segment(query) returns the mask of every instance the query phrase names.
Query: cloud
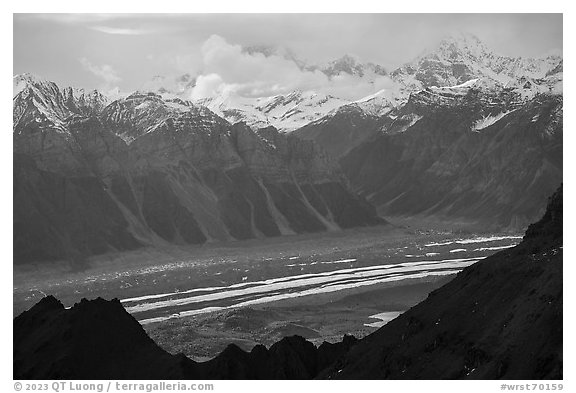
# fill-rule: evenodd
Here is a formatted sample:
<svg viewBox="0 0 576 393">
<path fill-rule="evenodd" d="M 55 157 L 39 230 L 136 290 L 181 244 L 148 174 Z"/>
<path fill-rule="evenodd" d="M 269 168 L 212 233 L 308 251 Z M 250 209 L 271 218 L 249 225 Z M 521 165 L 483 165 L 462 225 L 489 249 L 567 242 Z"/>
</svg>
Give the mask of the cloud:
<svg viewBox="0 0 576 393">
<path fill-rule="evenodd" d="M 390 86 L 392 82 L 387 76 L 376 76 L 371 80 L 347 74 L 341 74 L 331 78 L 318 70 L 303 70 L 291 59 L 278 54 L 266 54 L 246 51 L 239 45 L 229 43 L 223 38 L 214 34 L 204 42 L 201 48 L 202 67 L 203 71 L 197 80 L 197 84 L 192 93 L 193 98 L 208 97 L 226 90 L 232 91 L 242 96 L 249 97 L 261 97 L 287 93 L 297 89 L 305 91 L 310 90 L 349 99 L 358 99 Z"/>
<path fill-rule="evenodd" d="M 105 26 L 93 26 L 89 28 L 91 29 L 100 32 L 108 34 L 117 35 L 139 35 L 150 34 L 154 32 L 153 30 L 138 29 L 130 28 L 120 28 Z"/>
<path fill-rule="evenodd" d="M 138 13 L 72 13 L 25 13 L 21 14 L 14 14 L 22 19 L 39 19 L 62 24 L 83 25 L 94 23 L 99 23 L 123 20 L 129 21 L 136 18 L 150 20 L 162 18 L 174 18 L 179 16 L 177 15 L 168 14 Z"/>
<path fill-rule="evenodd" d="M 90 72 L 105 82 L 105 88 L 111 88 L 115 84 L 121 81 L 121 78 L 118 76 L 116 71 L 111 66 L 106 64 L 99 66 L 93 64 L 86 58 L 84 57 L 79 59 L 79 61 L 82 65 L 84 69 Z"/>
<path fill-rule="evenodd" d="M 89 13 L 73 13 L 69 14 L 57 13 L 40 13 L 38 14 L 16 14 L 19 18 L 26 19 L 39 19 L 64 24 L 84 24 L 94 22 L 100 22 L 113 19 L 122 14 L 114 15 L 115 14 Z"/>
<path fill-rule="evenodd" d="M 196 84 L 192 92 L 192 99 L 198 99 L 215 96 L 220 93 L 223 93 L 221 89 L 225 87 L 224 81 L 222 79 L 218 74 L 209 74 L 207 75 L 200 75 L 196 80 Z"/>
</svg>

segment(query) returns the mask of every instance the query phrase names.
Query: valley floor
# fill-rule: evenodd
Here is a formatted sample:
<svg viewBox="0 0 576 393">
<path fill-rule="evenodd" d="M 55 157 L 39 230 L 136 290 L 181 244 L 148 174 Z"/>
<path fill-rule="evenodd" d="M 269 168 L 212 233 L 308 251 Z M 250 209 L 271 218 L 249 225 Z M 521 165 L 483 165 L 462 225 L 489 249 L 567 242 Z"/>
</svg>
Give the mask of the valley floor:
<svg viewBox="0 0 576 393">
<path fill-rule="evenodd" d="M 513 246 L 522 240 L 520 235 L 496 234 L 453 233 L 439 229 L 419 230 L 388 225 L 327 233 L 254 240 L 225 244 L 208 244 L 201 247 L 172 247 L 164 249 L 145 249 L 127 253 L 106 255 L 92 258 L 81 267 L 62 264 L 14 266 L 14 315 L 18 314 L 31 306 L 46 294 L 53 294 L 68 307 L 83 298 L 119 298 L 127 310 L 141 323 L 156 342 L 171 353 L 181 352 L 197 360 L 211 358 L 233 342 L 246 350 L 259 343 L 268 345 L 286 336 L 297 334 L 319 344 L 323 341 L 339 342 L 344 334 L 352 334 L 359 338 L 374 331 L 386 321 L 425 299 L 428 293 L 452 278 L 459 270 L 499 250 Z M 372 317 L 384 313 L 382 320 Z"/>
<path fill-rule="evenodd" d="M 361 338 L 375 331 L 384 321 L 370 316 L 384 313 L 396 316 L 426 298 L 427 294 L 453 277 L 449 276 L 441 279 L 424 279 L 401 284 L 380 284 L 324 294 L 273 302 L 256 306 L 237 308 L 201 314 L 186 318 L 177 318 L 166 321 L 143 325 L 149 336 L 159 345 L 170 353 L 183 353 L 195 361 L 204 361 L 212 358 L 224 350 L 232 342 L 248 352 L 257 344 L 269 346 L 287 336 L 298 335 L 317 345 L 325 341 L 338 343 L 346 333 Z"/>
</svg>

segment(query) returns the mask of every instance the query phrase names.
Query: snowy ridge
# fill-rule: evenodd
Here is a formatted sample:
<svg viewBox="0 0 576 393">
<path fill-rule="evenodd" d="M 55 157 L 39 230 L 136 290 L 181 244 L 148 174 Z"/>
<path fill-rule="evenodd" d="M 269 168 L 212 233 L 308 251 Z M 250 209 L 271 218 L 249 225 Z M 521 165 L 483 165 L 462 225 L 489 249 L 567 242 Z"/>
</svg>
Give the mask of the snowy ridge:
<svg viewBox="0 0 576 393">
<path fill-rule="evenodd" d="M 349 74 L 364 80 L 372 80 L 377 76 L 388 75 L 391 79 L 389 87 L 355 101 L 309 92 L 296 91 L 288 94 L 258 99 L 238 97 L 231 99 L 229 93 L 206 100 L 204 104 L 231 122 L 243 121 L 256 128 L 271 125 L 287 133 L 311 122 L 323 122 L 321 118 L 333 116 L 338 108 L 351 104 L 364 111 L 367 115 L 376 116 L 388 115 L 391 111 L 407 103 L 410 95 L 423 91 L 436 94 L 438 100 L 464 96 L 474 89 L 493 95 L 514 93 L 518 102 L 531 100 L 538 94 L 562 94 L 562 58 L 558 56 L 549 56 L 537 59 L 513 58 L 496 54 L 476 37 L 470 34 L 461 33 L 447 37 L 435 47 L 425 52 L 413 61 L 400 67 L 389 74 L 379 66 L 361 63 L 357 58 L 348 55 L 322 66 L 300 66 L 321 70 L 327 75 Z M 489 121 L 498 121 L 494 117 L 479 125 L 486 127 Z"/>
<path fill-rule="evenodd" d="M 494 124 L 498 121 L 502 119 L 502 118 L 515 111 L 517 109 L 513 109 L 513 110 L 502 112 L 496 115 L 490 115 L 486 116 L 481 119 L 477 120 L 471 128 L 475 131 L 479 131 L 488 127 Z"/>
<path fill-rule="evenodd" d="M 298 90 L 287 94 L 268 97 L 256 98 L 243 97 L 229 91 L 215 97 L 197 100 L 197 104 L 205 106 L 232 123 L 244 122 L 249 126 L 257 129 L 272 126 L 281 131 L 290 132 L 326 115 L 333 110 L 348 103 L 348 101 L 335 97 L 309 91 L 303 92 Z"/>
<path fill-rule="evenodd" d="M 452 99 L 464 96 L 473 90 L 495 95 L 514 95 L 517 104 L 533 99 L 539 94 L 561 95 L 563 91 L 563 59 L 559 56 L 550 56 L 534 59 L 500 56 L 492 51 L 475 36 L 463 33 L 448 37 L 430 50 L 424 52 L 414 60 L 389 73 L 381 66 L 370 63 L 363 63 L 353 56 L 347 55 L 323 65 L 308 65 L 299 59 L 291 52 L 277 48 L 260 46 L 245 48 L 248 53 L 260 53 L 266 56 L 280 56 L 293 61 L 302 69 L 322 72 L 330 78 L 345 74 L 365 83 L 384 76 L 391 78 L 386 88 L 355 101 L 312 91 L 297 91 L 268 97 L 244 97 L 231 90 L 225 90 L 211 97 L 188 102 L 197 78 L 189 74 L 172 77 L 156 76 L 142 86 L 142 92 L 153 92 L 172 109 L 183 113 L 196 104 L 205 107 L 232 124 L 243 122 L 255 130 L 272 126 L 283 132 L 291 132 L 313 122 L 319 122 L 336 114 L 338 109 L 348 105 L 358 108 L 368 116 L 392 116 L 394 110 L 403 106 L 413 94 L 424 92 L 435 95 L 434 99 L 439 102 L 448 102 Z M 26 110 L 25 97 L 46 119 L 57 127 L 71 115 L 99 113 L 112 102 L 124 99 L 129 95 L 116 89 L 104 92 L 90 91 L 74 88 L 59 89 L 55 84 L 29 74 L 14 76 L 13 90 L 15 122 Z M 474 131 L 482 130 L 510 113 L 503 110 L 499 115 L 491 115 L 478 121 L 473 127 Z"/>
<path fill-rule="evenodd" d="M 402 96 L 399 90 L 389 89 L 383 89 L 375 93 L 353 102 L 367 113 L 376 116 L 382 116 L 388 114 L 392 109 L 396 108 L 405 102 L 406 98 Z"/>
<path fill-rule="evenodd" d="M 415 60 L 400 67 L 391 73 L 392 78 L 409 89 L 418 90 L 433 86 L 437 89 L 450 86 L 454 89 L 469 87 L 465 84 L 471 80 L 480 78 L 485 81 L 483 87 L 502 88 L 512 88 L 517 89 L 524 99 L 529 99 L 542 92 L 555 92 L 559 89 L 551 89 L 545 79 L 550 77 L 549 73 L 561 64 L 562 58 L 558 56 L 550 56 L 535 59 L 525 58 L 513 58 L 496 54 L 492 51 L 474 35 L 463 33 L 448 36 L 436 47 L 425 52 Z M 532 82 L 526 85 L 526 81 Z"/>
</svg>

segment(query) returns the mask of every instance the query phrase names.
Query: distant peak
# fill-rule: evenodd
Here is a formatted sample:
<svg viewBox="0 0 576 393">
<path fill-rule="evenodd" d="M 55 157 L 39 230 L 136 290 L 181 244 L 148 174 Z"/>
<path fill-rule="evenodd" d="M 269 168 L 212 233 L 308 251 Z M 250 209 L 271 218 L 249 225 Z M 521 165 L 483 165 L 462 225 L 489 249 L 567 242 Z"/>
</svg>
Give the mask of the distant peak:
<svg viewBox="0 0 576 393">
<path fill-rule="evenodd" d="M 43 89 L 48 86 L 53 85 L 53 83 L 46 80 L 42 78 L 37 75 L 30 73 L 24 73 L 13 76 L 13 97 L 15 97 L 22 91 L 28 88 Z"/>
<path fill-rule="evenodd" d="M 482 41 L 475 35 L 469 32 L 463 31 L 458 31 L 450 34 L 443 39 L 448 41 L 467 42 L 472 42 L 482 44 Z"/>
<path fill-rule="evenodd" d="M 449 35 L 443 38 L 440 43 L 439 47 L 454 46 L 460 49 L 482 48 L 483 50 L 487 50 L 486 45 L 475 35 L 471 33 L 465 32 L 457 32 Z"/>
<path fill-rule="evenodd" d="M 26 72 L 27 73 L 18 74 L 13 77 L 14 82 L 15 81 L 29 81 L 33 82 L 38 81 L 42 81 L 43 79 L 38 76 L 38 75 Z"/>
<path fill-rule="evenodd" d="M 303 91 L 300 89 L 296 89 L 286 95 L 288 97 L 298 97 L 303 95 Z"/>
<path fill-rule="evenodd" d="M 253 45 L 242 47 L 242 52 L 245 53 L 252 55 L 255 54 L 261 54 L 265 56 L 265 57 L 269 57 L 273 55 L 277 55 L 279 51 L 279 48 L 273 45 L 263 44 L 259 44 L 261 45 Z"/>
<path fill-rule="evenodd" d="M 16 89 L 17 85 L 23 89 L 27 86 L 43 84 L 50 82 L 35 74 L 29 73 L 24 73 L 13 76 L 13 84 Z"/>
<path fill-rule="evenodd" d="M 343 56 L 331 62 L 331 63 L 335 64 L 339 63 L 341 64 L 354 65 L 360 62 L 360 60 L 357 56 L 349 54 L 344 54 Z"/>
<path fill-rule="evenodd" d="M 141 98 L 148 99 L 162 99 L 162 97 L 154 92 L 142 90 L 137 90 L 127 96 L 126 98 L 127 100 L 134 99 L 143 99 Z"/>
<path fill-rule="evenodd" d="M 181 82 L 189 82 L 193 80 L 193 78 L 191 74 L 190 73 L 186 73 L 177 77 L 176 76 L 176 81 Z"/>
</svg>

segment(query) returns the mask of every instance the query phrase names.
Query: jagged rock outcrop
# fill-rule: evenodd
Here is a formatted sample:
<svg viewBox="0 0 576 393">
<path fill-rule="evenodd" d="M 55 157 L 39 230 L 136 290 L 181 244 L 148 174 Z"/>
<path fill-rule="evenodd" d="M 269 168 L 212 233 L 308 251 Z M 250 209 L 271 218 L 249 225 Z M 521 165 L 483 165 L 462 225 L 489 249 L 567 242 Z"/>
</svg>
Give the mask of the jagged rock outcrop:
<svg viewBox="0 0 576 393">
<path fill-rule="evenodd" d="M 14 254 L 16 263 L 60 259 L 79 261 L 90 255 L 132 249 L 146 245 L 173 244 L 201 244 L 208 241 L 223 241 L 321 231 L 383 223 L 372 206 L 354 194 L 338 167 L 313 143 L 280 134 L 272 128 L 257 132 L 242 124 L 232 125 L 205 108 L 177 99 L 165 99 L 154 93 L 136 93 L 107 105 L 97 116 L 73 109 L 66 103 L 71 99 L 52 83 L 33 79 L 14 96 Z"/>
</svg>

